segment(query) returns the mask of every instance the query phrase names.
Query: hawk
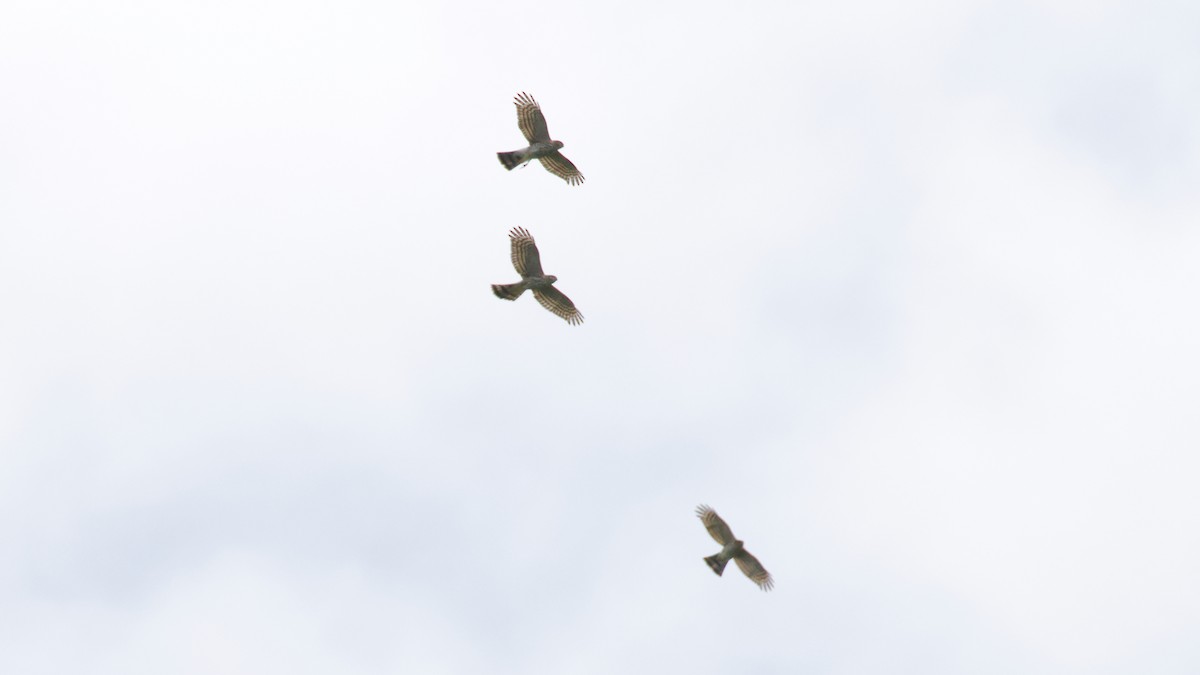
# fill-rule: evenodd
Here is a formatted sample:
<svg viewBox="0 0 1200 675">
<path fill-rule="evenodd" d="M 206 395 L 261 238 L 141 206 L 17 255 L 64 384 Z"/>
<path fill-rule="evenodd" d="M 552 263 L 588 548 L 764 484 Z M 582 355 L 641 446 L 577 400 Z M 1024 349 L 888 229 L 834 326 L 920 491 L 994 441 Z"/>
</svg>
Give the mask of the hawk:
<svg viewBox="0 0 1200 675">
<path fill-rule="evenodd" d="M 548 171 L 563 179 L 570 185 L 579 185 L 583 183 L 584 177 L 570 160 L 564 157 L 558 150 L 565 146 L 561 141 L 551 140 L 545 119 L 538 104 L 531 96 L 523 92 L 514 99 L 518 118 L 518 126 L 530 145 L 520 150 L 497 153 L 499 160 L 506 169 L 511 170 L 518 165 L 525 164 L 537 158 Z"/>
<path fill-rule="evenodd" d="M 774 583 L 771 576 L 754 556 L 744 549 L 742 541 L 735 538 L 730 528 L 718 515 L 715 511 L 706 505 L 701 505 L 696 508 L 696 513 L 713 539 L 723 546 L 722 550 L 714 555 L 703 559 L 719 577 L 730 559 L 734 560 L 741 571 L 764 591 L 770 591 Z"/>
<path fill-rule="evenodd" d="M 511 242 L 511 259 L 514 267 L 523 279 L 519 282 L 505 285 L 492 284 L 492 291 L 499 298 L 514 301 L 527 290 L 532 290 L 535 299 L 546 309 L 567 321 L 571 326 L 583 323 L 583 317 L 569 298 L 552 285 L 557 281 L 557 276 L 544 274 L 541 266 L 539 252 L 532 236 L 523 227 L 512 228 L 509 234 Z"/>
</svg>

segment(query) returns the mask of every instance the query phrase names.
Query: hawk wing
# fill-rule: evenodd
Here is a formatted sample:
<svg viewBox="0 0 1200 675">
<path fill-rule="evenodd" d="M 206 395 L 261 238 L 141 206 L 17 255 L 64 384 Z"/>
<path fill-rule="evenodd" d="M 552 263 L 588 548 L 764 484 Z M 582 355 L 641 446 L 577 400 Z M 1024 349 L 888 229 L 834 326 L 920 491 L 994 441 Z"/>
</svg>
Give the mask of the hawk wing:
<svg viewBox="0 0 1200 675">
<path fill-rule="evenodd" d="M 550 138 L 546 121 L 538 103 L 529 95 L 523 92 L 513 99 L 516 107 L 519 128 L 527 140 L 532 144 L 540 142 L 550 142 Z"/>
<path fill-rule="evenodd" d="M 534 289 L 534 296 L 539 303 L 549 311 L 562 318 L 572 325 L 580 325 L 583 321 L 583 316 L 575 307 L 572 301 L 564 294 L 552 286 Z"/>
<path fill-rule="evenodd" d="M 571 161 L 566 158 L 558 150 L 538 159 L 546 170 L 563 179 L 570 185 L 581 185 L 584 181 L 584 177 Z"/>
<path fill-rule="evenodd" d="M 756 558 L 744 549 L 734 557 L 734 560 L 741 571 L 764 591 L 769 591 L 773 586 L 773 580 L 771 576 Z"/>
<path fill-rule="evenodd" d="M 730 528 L 718 515 L 715 511 L 706 505 L 700 505 L 696 510 L 696 514 L 702 521 L 710 535 L 715 541 L 723 546 L 735 540 L 735 538 Z"/>
<path fill-rule="evenodd" d="M 512 228 L 509 235 L 511 240 L 511 260 L 516 271 L 524 278 L 535 276 L 543 276 L 539 252 L 532 236 L 522 227 Z"/>
</svg>

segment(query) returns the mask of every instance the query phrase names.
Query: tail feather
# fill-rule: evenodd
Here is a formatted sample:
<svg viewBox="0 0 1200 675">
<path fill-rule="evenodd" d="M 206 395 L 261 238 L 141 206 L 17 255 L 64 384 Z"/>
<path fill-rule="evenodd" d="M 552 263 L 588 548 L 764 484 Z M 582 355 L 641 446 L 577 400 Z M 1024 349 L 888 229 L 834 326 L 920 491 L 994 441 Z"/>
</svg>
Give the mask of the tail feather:
<svg viewBox="0 0 1200 675">
<path fill-rule="evenodd" d="M 491 286 L 493 293 L 499 298 L 514 301 L 521 296 L 526 289 L 522 283 L 517 283 L 505 285 L 493 284 Z"/>
<path fill-rule="evenodd" d="M 719 554 L 704 558 L 705 561 L 717 576 L 722 576 L 723 571 L 728 562 L 729 559 L 721 560 Z"/>
<path fill-rule="evenodd" d="M 511 171 L 512 169 L 526 161 L 523 152 L 519 151 L 514 151 L 510 152 L 498 152 L 497 155 L 501 163 L 506 169 Z"/>
</svg>

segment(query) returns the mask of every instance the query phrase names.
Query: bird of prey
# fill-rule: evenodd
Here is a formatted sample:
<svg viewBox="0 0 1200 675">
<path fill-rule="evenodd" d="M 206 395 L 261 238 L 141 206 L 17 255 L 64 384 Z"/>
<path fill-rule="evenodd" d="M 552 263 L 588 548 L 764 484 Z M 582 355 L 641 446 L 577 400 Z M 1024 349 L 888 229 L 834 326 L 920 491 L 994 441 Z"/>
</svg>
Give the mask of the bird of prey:
<svg viewBox="0 0 1200 675">
<path fill-rule="evenodd" d="M 514 99 L 518 118 L 518 126 L 530 145 L 520 150 L 497 153 L 499 160 L 506 169 L 511 170 L 518 165 L 525 164 L 537 158 L 548 171 L 563 179 L 570 185 L 579 185 L 583 183 L 584 177 L 570 160 L 564 157 L 558 150 L 565 146 L 561 141 L 551 140 L 545 119 L 538 104 L 531 96 L 523 92 Z"/>
<path fill-rule="evenodd" d="M 764 591 L 769 591 L 774 585 L 773 579 L 756 558 L 744 549 L 742 541 L 735 538 L 730 528 L 718 515 L 715 511 L 706 505 L 700 505 L 696 510 L 696 514 L 702 521 L 711 537 L 723 547 L 721 552 L 703 559 L 717 575 L 721 576 L 726 565 L 730 559 L 734 560 L 741 571 Z"/>
<path fill-rule="evenodd" d="M 539 252 L 532 236 L 523 227 L 512 228 L 509 234 L 511 242 L 511 259 L 514 267 L 523 279 L 519 282 L 505 285 L 492 284 L 491 288 L 496 296 L 513 302 L 527 290 L 532 290 L 535 299 L 546 309 L 567 321 L 571 326 L 583 323 L 583 317 L 569 298 L 552 285 L 557 281 L 557 276 L 544 274 L 541 266 Z"/>
</svg>

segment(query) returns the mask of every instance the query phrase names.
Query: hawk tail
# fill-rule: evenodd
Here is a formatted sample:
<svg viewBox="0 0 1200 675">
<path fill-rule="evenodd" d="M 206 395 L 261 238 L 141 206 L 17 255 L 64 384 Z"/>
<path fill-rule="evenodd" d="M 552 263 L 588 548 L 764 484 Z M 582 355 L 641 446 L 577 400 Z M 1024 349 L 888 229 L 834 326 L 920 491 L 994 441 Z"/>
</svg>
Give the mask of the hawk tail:
<svg viewBox="0 0 1200 675">
<path fill-rule="evenodd" d="M 501 163 L 506 169 L 511 171 L 515 167 L 528 161 L 523 151 L 513 151 L 511 152 L 498 152 L 497 155 Z"/>
<path fill-rule="evenodd" d="M 729 560 L 727 559 L 722 560 L 719 554 L 704 558 L 705 561 L 717 576 L 722 576 L 723 571 Z"/>
<path fill-rule="evenodd" d="M 521 296 L 526 289 L 522 283 L 517 283 L 505 285 L 493 284 L 491 286 L 493 293 L 499 298 L 514 301 Z"/>
</svg>

